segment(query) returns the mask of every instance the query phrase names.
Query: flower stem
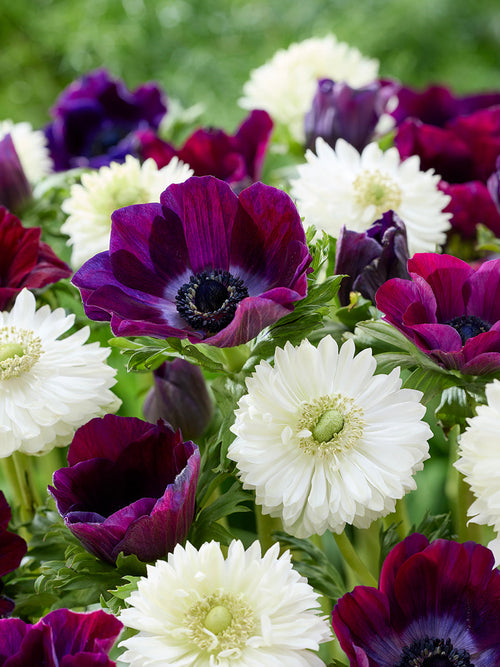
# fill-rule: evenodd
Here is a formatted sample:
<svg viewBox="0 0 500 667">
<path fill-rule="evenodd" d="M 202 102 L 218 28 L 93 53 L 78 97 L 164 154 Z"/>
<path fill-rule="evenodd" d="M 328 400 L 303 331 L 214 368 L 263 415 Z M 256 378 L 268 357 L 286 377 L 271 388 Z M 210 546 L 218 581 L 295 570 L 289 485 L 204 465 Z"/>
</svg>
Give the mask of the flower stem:
<svg viewBox="0 0 500 667">
<path fill-rule="evenodd" d="M 277 541 L 272 537 L 272 533 L 276 531 L 283 531 L 283 526 L 281 520 L 278 518 L 274 518 L 267 514 L 263 514 L 260 506 L 255 503 L 255 516 L 257 527 L 257 532 L 263 554 Z"/>
<path fill-rule="evenodd" d="M 360 558 L 356 552 L 352 544 L 344 531 L 342 534 L 334 534 L 334 538 L 342 556 L 347 564 L 356 575 L 360 584 L 373 587 L 377 587 L 377 582 L 375 578 L 371 573 L 365 564 Z"/>
<path fill-rule="evenodd" d="M 396 502 L 395 511 L 384 518 L 384 525 L 386 528 L 392 523 L 396 524 L 399 538 L 402 540 L 409 534 L 411 527 L 411 522 L 409 516 L 405 496 Z"/>
<path fill-rule="evenodd" d="M 17 480 L 17 485 L 18 499 L 20 510 L 20 515 L 22 523 L 27 523 L 32 520 L 36 510 L 36 507 L 40 505 L 40 500 L 38 492 L 34 483 L 31 467 L 31 461 L 29 457 L 20 452 L 14 452 L 11 456 L 13 463 Z"/>
</svg>

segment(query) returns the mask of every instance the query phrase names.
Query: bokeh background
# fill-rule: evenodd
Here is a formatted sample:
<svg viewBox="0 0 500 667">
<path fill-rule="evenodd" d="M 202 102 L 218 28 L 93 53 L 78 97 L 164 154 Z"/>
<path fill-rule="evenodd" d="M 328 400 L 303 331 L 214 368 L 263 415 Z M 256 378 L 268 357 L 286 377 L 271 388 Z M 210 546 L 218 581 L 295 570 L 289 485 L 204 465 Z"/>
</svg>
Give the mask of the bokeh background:
<svg viewBox="0 0 500 667">
<path fill-rule="evenodd" d="M 340 39 L 358 47 L 364 55 L 379 58 L 381 65 L 381 75 L 395 77 L 410 85 L 422 86 L 432 82 L 443 82 L 462 92 L 500 88 L 500 1 L 494 0 L 84 0 L 0 0 L 0 119 L 26 120 L 39 127 L 48 121 L 50 107 L 62 89 L 77 76 L 98 66 L 105 66 L 132 87 L 148 80 L 158 81 L 170 96 L 188 106 L 201 102 L 205 105 L 203 123 L 233 130 L 245 114 L 236 104 L 250 70 L 264 63 L 277 49 L 314 35 L 322 36 L 331 31 Z"/>
</svg>

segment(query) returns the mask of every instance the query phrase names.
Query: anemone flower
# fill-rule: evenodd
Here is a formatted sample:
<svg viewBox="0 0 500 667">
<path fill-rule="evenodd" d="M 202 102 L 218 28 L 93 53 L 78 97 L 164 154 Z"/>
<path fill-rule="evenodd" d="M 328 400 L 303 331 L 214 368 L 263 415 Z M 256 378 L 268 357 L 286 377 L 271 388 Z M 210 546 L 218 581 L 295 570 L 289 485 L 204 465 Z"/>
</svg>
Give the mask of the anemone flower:
<svg viewBox="0 0 500 667">
<path fill-rule="evenodd" d="M 2 491 L 0 491 L 0 577 L 16 569 L 20 564 L 27 550 L 27 544 L 20 536 L 7 530 L 8 525 L 11 518 L 11 511 L 9 506 Z M 14 602 L 8 598 L 0 595 L 0 617 L 4 617 L 10 614 L 14 608 Z"/>
<path fill-rule="evenodd" d="M 150 130 L 137 133 L 142 159 L 152 157 L 160 168 L 168 164 L 174 156 L 191 167 L 196 176 L 212 175 L 230 184 L 235 192 L 239 193 L 242 189 L 259 180 L 273 125 L 271 118 L 265 110 L 253 110 L 238 128 L 234 135 L 230 135 L 218 128 L 200 128 L 187 138 L 183 146 L 176 149 L 156 136 L 154 132 Z"/>
<path fill-rule="evenodd" d="M 333 628 L 352 667 L 491 667 L 500 664 L 500 573 L 494 567 L 493 554 L 486 548 L 473 542 L 461 543 L 439 539 L 431 543 L 422 535 L 414 533 L 396 546 L 388 555 L 383 565 L 378 589 L 360 585 L 338 601 L 332 614 Z"/>
<path fill-rule="evenodd" d="M 257 183 L 242 191 L 238 198 L 227 184 L 213 177 L 191 177 L 183 183 L 169 186 L 160 197 L 161 204 L 143 204 L 120 209 L 113 214 L 109 252 L 103 252 L 86 262 L 74 276 L 73 282 L 80 288 L 87 316 L 95 320 L 110 320 L 113 333 L 119 335 L 187 338 L 192 342 L 202 342 L 220 347 L 235 346 L 249 341 L 262 330 L 293 310 L 294 302 L 306 296 L 308 267 L 311 260 L 299 214 L 288 195 L 278 189 Z"/>
<path fill-rule="evenodd" d="M 5 208 L 0 205 L 0 310 L 5 310 L 10 306 L 19 292 L 24 288 L 35 289 L 44 287 L 72 275 L 72 271 L 68 265 L 57 257 L 49 245 L 40 240 L 41 228 L 25 228 L 19 219 Z"/>
<path fill-rule="evenodd" d="M 440 255 L 433 253 L 421 253 L 408 260 L 408 269 L 412 280 L 393 278 L 382 285 L 376 295 L 377 307 L 385 314 L 384 319 L 398 329 L 418 347 L 442 366 L 449 369 L 457 369 L 466 374 L 482 375 L 496 371 L 500 366 L 500 259 L 485 261 L 476 271 L 468 263 L 449 255 Z"/>
<path fill-rule="evenodd" d="M 191 442 L 183 442 L 181 434 L 160 422 L 156 426 L 135 418 L 107 415 L 101 419 L 93 419 L 77 431 L 68 451 L 68 467 L 54 472 L 53 483 L 49 490 L 66 525 L 89 552 L 113 564 L 120 552 L 134 554 L 141 560 L 150 561 L 163 557 L 179 542 L 185 539 L 193 518 L 196 485 L 198 477 L 200 458 L 198 447 Z"/>
<path fill-rule="evenodd" d="M 4 667 L 36 666 L 59 667 L 115 667 L 116 663 L 107 656 L 123 626 L 117 618 L 100 610 L 88 613 L 78 613 L 62 608 L 49 613 L 33 625 L 18 618 L 0 619 L 0 664 Z"/>
<path fill-rule="evenodd" d="M 135 130 L 150 128 L 157 129 L 167 109 L 165 93 L 154 83 L 145 84 L 130 92 L 121 80 L 113 78 L 105 69 L 97 69 L 72 82 L 60 95 L 51 111 L 53 121 L 45 128 L 45 132 L 56 171 L 79 167 L 99 168 L 114 161 L 123 161 L 126 155 L 135 151 L 136 147 Z"/>
</svg>

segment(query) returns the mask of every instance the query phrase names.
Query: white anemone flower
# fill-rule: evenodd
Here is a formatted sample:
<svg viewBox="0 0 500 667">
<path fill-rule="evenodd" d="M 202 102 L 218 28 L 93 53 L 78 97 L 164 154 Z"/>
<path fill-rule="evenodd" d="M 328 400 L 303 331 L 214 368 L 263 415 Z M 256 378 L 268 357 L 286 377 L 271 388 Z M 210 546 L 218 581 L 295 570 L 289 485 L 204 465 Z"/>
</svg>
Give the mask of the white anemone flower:
<svg viewBox="0 0 500 667">
<path fill-rule="evenodd" d="M 377 78 L 379 64 L 377 60 L 365 58 L 359 50 L 343 42 L 339 42 L 334 35 L 330 34 L 322 38 L 311 38 L 301 42 L 291 44 L 288 48 L 277 51 L 271 60 L 262 66 L 251 71 L 249 81 L 243 86 L 244 95 L 238 102 L 244 109 L 265 109 L 275 121 L 286 125 L 292 137 L 300 143 L 304 143 L 304 118 L 312 103 L 319 79 L 329 78 L 339 82 L 344 81 L 352 87 L 363 87 Z"/>
<path fill-rule="evenodd" d="M 318 597 L 307 581 L 292 568 L 289 551 L 279 555 L 279 544 L 274 544 L 262 557 L 260 544 L 256 541 L 246 550 L 240 541 L 235 540 L 229 546 L 226 559 L 217 542 L 204 543 L 198 551 L 188 542 L 185 547 L 177 545 L 166 561 L 160 560 L 154 565 L 147 565 L 147 577 L 139 580 L 138 587 L 125 602 L 131 606 L 121 611 L 120 619 L 127 627 L 136 629 L 140 633 L 120 643 L 128 649 L 119 659 L 135 667 L 161 667 L 168 665 L 187 667 L 300 667 L 325 665 L 315 653 L 321 643 L 331 638 L 328 620 L 320 616 Z"/>
<path fill-rule="evenodd" d="M 387 374 L 375 374 L 376 362 L 368 348 L 355 355 L 355 345 L 350 339 L 339 348 L 332 336 L 327 336 L 315 347 L 306 339 L 296 348 L 289 343 L 275 351 L 274 367 L 262 360 L 247 383 L 248 393 L 240 399 L 235 422 L 231 429 L 238 436 L 229 448 L 228 457 L 234 461 L 245 488 L 255 490 L 256 501 L 264 513 L 282 519 L 285 530 L 297 537 L 308 537 L 325 531 L 342 532 L 346 524 L 366 528 L 375 519 L 395 510 L 395 502 L 416 486 L 413 477 L 428 457 L 428 440 L 433 433 L 423 420 L 426 408 L 419 402 L 422 392 L 402 387 L 398 368 Z"/>
<path fill-rule="evenodd" d="M 443 211 L 451 199 L 437 188 L 440 178 L 432 169 L 421 171 L 419 156 L 413 156 L 402 162 L 395 146 L 383 152 L 376 143 L 369 143 L 360 154 L 355 148 L 343 139 L 337 140 L 334 150 L 321 137 L 316 140 L 316 154 L 309 150 L 306 153 L 306 163 L 298 166 L 298 178 L 292 180 L 291 194 L 297 201 L 297 207 L 307 226 L 311 224 L 337 238 L 342 227 L 359 232 L 366 230 L 389 209 L 395 211 L 405 223 L 410 255 L 419 252 L 433 252 L 445 242 L 451 214 Z"/>
<path fill-rule="evenodd" d="M 459 442 L 458 459 L 455 466 L 464 476 L 476 499 L 468 510 L 468 515 L 474 523 L 492 526 L 498 535 L 500 531 L 500 441 L 499 437 L 500 427 L 500 380 L 495 380 L 486 386 L 486 394 L 487 404 L 477 406 L 476 415 L 468 420 L 468 425 Z M 495 555 L 496 565 L 500 565 L 500 535 L 488 545 Z"/>
<path fill-rule="evenodd" d="M 27 179 L 31 185 L 33 185 L 52 172 L 53 165 L 50 155 L 46 138 L 42 131 L 33 129 L 30 123 L 26 122 L 15 123 L 10 120 L 0 121 L 0 141 L 9 133 L 20 162 Z"/>
<path fill-rule="evenodd" d="M 111 349 L 100 347 L 98 343 L 84 344 L 91 331 L 86 327 L 64 338 L 59 338 L 73 326 L 75 315 L 67 315 L 62 307 L 52 311 L 47 304 L 36 311 L 35 296 L 25 288 L 19 294 L 11 311 L 0 312 L 0 458 L 6 457 L 16 451 L 32 454 L 43 454 L 54 447 L 68 445 L 76 429 L 94 417 L 116 411 L 121 401 L 109 390 L 115 383 L 115 370 L 105 363 Z"/>
<path fill-rule="evenodd" d="M 71 264 L 74 268 L 78 268 L 86 261 L 98 253 L 108 249 L 111 229 L 111 214 L 116 210 L 126 206 L 160 201 L 160 195 L 169 185 L 183 182 L 193 175 L 193 170 L 175 156 L 165 167 L 159 169 L 152 158 L 146 159 L 143 164 L 135 157 L 127 155 L 124 163 L 112 163 L 94 172 L 82 174 L 81 183 L 71 186 L 70 197 L 63 202 L 62 209 L 69 216 L 60 229 L 69 236 L 68 245 L 72 246 Z"/>
</svg>

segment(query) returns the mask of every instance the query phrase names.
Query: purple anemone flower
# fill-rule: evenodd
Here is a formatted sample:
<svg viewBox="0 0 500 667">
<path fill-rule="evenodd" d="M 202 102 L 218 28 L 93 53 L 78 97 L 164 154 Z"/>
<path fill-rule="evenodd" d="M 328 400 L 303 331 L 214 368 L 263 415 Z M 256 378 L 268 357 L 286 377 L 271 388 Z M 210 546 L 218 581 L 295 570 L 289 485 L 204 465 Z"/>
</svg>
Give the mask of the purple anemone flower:
<svg viewBox="0 0 500 667">
<path fill-rule="evenodd" d="M 119 553 L 134 554 L 142 561 L 152 561 L 163 557 L 185 539 L 193 518 L 196 486 L 199 472 L 200 458 L 198 447 L 190 441 L 184 442 L 179 431 L 175 432 L 161 421 L 156 426 L 134 418 L 107 415 L 92 420 L 77 431 L 68 451 L 69 467 L 55 471 L 52 485 L 49 490 L 66 525 L 88 551 L 108 562 L 114 563 Z"/>
<path fill-rule="evenodd" d="M 415 254 L 408 262 L 408 269 L 412 280 L 393 278 L 380 287 L 376 295 L 377 306 L 385 315 L 384 319 L 398 329 L 441 366 L 450 369 L 457 369 L 466 374 L 482 375 L 496 371 L 500 368 L 500 259 L 486 261 L 475 271 L 469 264 L 453 256 L 430 253 Z"/>
<path fill-rule="evenodd" d="M 500 664 L 500 573 L 494 567 L 494 556 L 488 549 L 473 542 L 461 543 L 440 539 L 430 543 L 424 535 L 414 533 L 391 550 L 383 565 L 378 589 L 360 585 L 337 601 L 332 617 L 333 628 L 349 660 L 350 667 L 491 667 Z"/>
<path fill-rule="evenodd" d="M 181 148 L 176 149 L 156 136 L 151 130 L 138 133 L 141 157 L 144 159 L 152 157 L 160 168 L 168 164 L 175 155 L 192 168 L 196 176 L 212 175 L 230 184 L 235 192 L 239 193 L 242 189 L 259 180 L 263 164 L 273 127 L 273 123 L 268 113 L 262 110 L 253 110 L 239 127 L 234 135 L 229 135 L 220 128 L 200 128 L 189 137 Z"/>
<path fill-rule="evenodd" d="M 0 142 L 0 204 L 11 210 L 17 210 L 31 199 L 32 189 L 28 181 L 12 139 L 11 135 L 7 134 Z"/>
<path fill-rule="evenodd" d="M 459 116 L 468 115 L 476 111 L 500 104 L 500 92 L 488 92 L 462 96 L 457 96 L 448 88 L 436 85 L 432 85 L 421 92 L 401 85 L 397 92 L 398 104 L 392 114 L 398 124 L 408 118 L 415 118 L 427 124 L 442 127 L 449 121 Z"/>
<path fill-rule="evenodd" d="M 205 380 L 201 369 L 181 358 L 177 358 L 169 362 L 165 362 L 153 372 L 154 383 L 146 397 L 143 408 L 144 417 L 150 422 L 155 423 L 160 419 L 166 421 L 174 430 L 180 429 L 184 438 L 195 441 L 204 431 L 210 422 L 213 412 L 213 404 L 208 392 Z"/>
<path fill-rule="evenodd" d="M 93 257 L 82 266 L 72 279 L 81 291 L 87 317 L 96 320 L 110 320 L 113 333 L 119 336 L 149 335 L 159 338 L 178 337 L 222 347 L 236 346 L 252 339 L 262 330 L 293 310 L 294 302 L 305 297 L 307 290 L 306 274 L 311 260 L 299 215 L 289 195 L 275 188 L 257 183 L 243 190 L 238 197 L 227 184 L 211 176 L 192 177 L 183 183 L 171 185 L 161 195 L 161 204 L 148 204 L 126 207 L 113 212 L 110 249 Z"/>
<path fill-rule="evenodd" d="M 19 565 L 27 550 L 27 544 L 20 536 L 7 530 L 9 522 L 11 518 L 11 511 L 3 493 L 0 490 L 0 577 L 16 569 Z M 4 617 L 11 614 L 15 606 L 13 601 L 0 595 L 0 617 Z"/>
<path fill-rule="evenodd" d="M 356 232 L 342 228 L 337 241 L 335 271 L 337 275 L 343 274 L 347 276 L 342 281 L 338 294 L 341 306 L 347 306 L 350 301 L 349 296 L 351 291 L 359 291 L 363 297 L 375 303 L 375 295 L 379 287 L 388 280 L 395 277 L 409 279 L 407 264 L 409 256 L 405 223 L 392 211 L 388 211 L 365 232 Z"/>
<path fill-rule="evenodd" d="M 67 264 L 58 258 L 49 245 L 40 240 L 41 228 L 25 228 L 17 217 L 9 212 L 6 208 L 0 206 L 0 310 L 4 310 L 9 307 L 19 292 L 24 288 L 34 289 L 41 288 L 65 278 L 69 278 L 73 272 Z"/>
<path fill-rule="evenodd" d="M 116 663 L 107 656 L 124 625 L 117 618 L 100 610 L 89 613 L 78 613 L 65 609 L 59 609 L 49 613 L 34 624 L 27 623 L 18 618 L 0 619 L 0 667 L 92 667 L 115 667 Z"/>
<path fill-rule="evenodd" d="M 335 147 L 337 139 L 342 138 L 352 145 L 360 152 L 373 138 L 376 126 L 387 105 L 389 98 L 396 92 L 396 85 L 375 81 L 361 88 L 353 88 L 344 82 L 335 82 L 330 79 L 323 79 L 318 82 L 318 88 L 312 103 L 312 107 L 305 117 L 306 147 L 314 151 L 317 137 L 322 137 L 330 146 Z"/>
<path fill-rule="evenodd" d="M 127 154 L 135 152 L 136 146 L 135 130 L 151 128 L 157 129 L 167 110 L 166 97 L 162 90 L 155 84 L 147 83 L 130 92 L 122 81 L 112 78 L 105 69 L 98 69 L 85 75 L 68 86 L 59 97 L 50 112 L 54 120 L 46 127 L 45 131 L 55 171 L 59 171 L 79 167 L 99 168 L 113 162 L 123 162 Z"/>
</svg>

